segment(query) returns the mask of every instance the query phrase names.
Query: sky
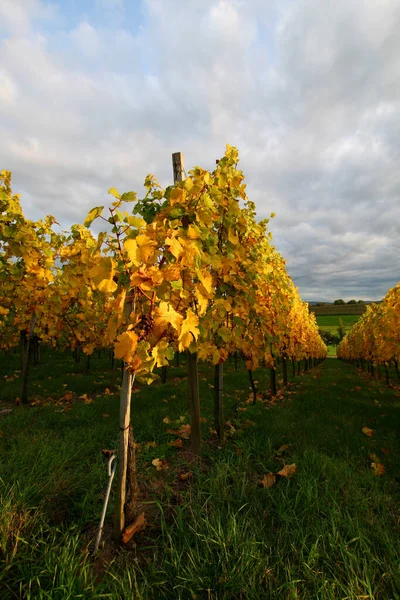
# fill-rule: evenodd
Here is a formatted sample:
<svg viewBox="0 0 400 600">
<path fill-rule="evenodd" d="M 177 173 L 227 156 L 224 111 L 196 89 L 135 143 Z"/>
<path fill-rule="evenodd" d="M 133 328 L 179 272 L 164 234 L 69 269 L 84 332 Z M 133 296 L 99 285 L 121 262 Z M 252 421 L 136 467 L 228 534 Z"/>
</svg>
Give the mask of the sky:
<svg viewBox="0 0 400 600">
<path fill-rule="evenodd" d="M 153 173 L 164 187 L 172 183 L 171 153 L 183 151 L 186 171 L 196 165 L 212 170 L 228 143 L 238 148 L 249 198 L 255 202 L 259 219 L 277 213 L 270 223 L 274 243 L 287 262 L 287 268 L 304 300 L 380 299 L 400 278 L 400 0 L 47 0 L 0 0 L 0 168 L 13 171 L 13 191 L 19 193 L 26 217 L 36 219 L 51 213 L 64 228 L 82 221 L 91 207 L 108 203 L 107 189 L 134 190 L 141 196 L 145 175 Z"/>
</svg>

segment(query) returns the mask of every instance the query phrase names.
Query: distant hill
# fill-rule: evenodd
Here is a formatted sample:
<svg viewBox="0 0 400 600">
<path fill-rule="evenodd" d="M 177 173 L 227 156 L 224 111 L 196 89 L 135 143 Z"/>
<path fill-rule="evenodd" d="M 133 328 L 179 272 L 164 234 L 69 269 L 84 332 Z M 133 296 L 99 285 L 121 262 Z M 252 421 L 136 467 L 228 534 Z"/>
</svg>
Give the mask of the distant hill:
<svg viewBox="0 0 400 600">
<path fill-rule="evenodd" d="M 309 311 L 314 312 L 317 316 L 320 315 L 359 315 L 363 314 L 366 310 L 368 304 L 350 304 L 336 305 L 332 304 L 321 306 L 312 305 L 309 302 Z"/>
</svg>

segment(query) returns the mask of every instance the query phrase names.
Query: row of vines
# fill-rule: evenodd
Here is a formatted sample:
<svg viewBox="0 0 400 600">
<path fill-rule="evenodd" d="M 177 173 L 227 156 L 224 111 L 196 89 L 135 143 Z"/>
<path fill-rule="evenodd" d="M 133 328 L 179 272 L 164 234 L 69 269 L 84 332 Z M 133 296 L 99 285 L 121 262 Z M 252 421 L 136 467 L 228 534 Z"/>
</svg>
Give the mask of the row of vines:
<svg viewBox="0 0 400 600">
<path fill-rule="evenodd" d="M 133 381 L 150 385 L 158 376 L 155 368 L 167 366 L 177 352 L 187 352 L 189 374 L 192 453 L 199 455 L 201 451 L 200 424 L 200 407 L 197 364 L 199 360 L 215 364 L 215 427 L 221 442 L 224 434 L 222 391 L 223 365 L 232 353 L 242 353 L 249 373 L 261 364 L 275 372 L 276 360 L 282 360 L 285 374 L 287 361 L 316 361 L 326 357 L 326 347 L 319 335 L 314 314 L 310 314 L 286 270 L 285 262 L 272 244 L 267 219 L 257 222 L 254 203 L 247 198 L 243 173 L 238 168 L 238 151 L 228 145 L 225 154 L 212 172 L 197 167 L 165 190 L 150 174 L 145 181 L 145 197 L 139 200 L 134 192 L 119 193 L 114 187 L 108 191 L 114 199 L 108 207 L 100 206 L 91 210 L 82 224 L 73 225 L 68 231 L 56 232 L 56 220 L 50 216 L 35 222 L 25 218 L 17 195 L 11 191 L 11 172 L 2 170 L 0 180 L 0 348 L 16 347 L 23 336 L 28 340 L 24 364 L 22 401 L 26 401 L 30 343 L 34 335 L 53 347 L 80 349 L 89 356 L 97 349 L 113 348 L 115 357 L 125 364 L 121 393 L 120 443 L 116 522 L 117 535 L 121 533 L 125 520 L 126 490 L 136 488 L 128 479 L 128 447 L 134 447 L 130 421 L 130 401 Z"/>
<path fill-rule="evenodd" d="M 369 305 L 366 311 L 343 339 L 337 349 L 337 354 L 339 358 L 353 362 L 363 368 L 367 367 L 370 373 L 374 376 L 374 369 L 382 366 L 385 370 L 387 382 L 389 383 L 389 369 L 393 366 L 400 380 L 399 366 L 400 354 L 400 333 L 399 329 L 400 315 L 400 282 L 394 288 L 390 289 L 382 302 Z"/>
</svg>

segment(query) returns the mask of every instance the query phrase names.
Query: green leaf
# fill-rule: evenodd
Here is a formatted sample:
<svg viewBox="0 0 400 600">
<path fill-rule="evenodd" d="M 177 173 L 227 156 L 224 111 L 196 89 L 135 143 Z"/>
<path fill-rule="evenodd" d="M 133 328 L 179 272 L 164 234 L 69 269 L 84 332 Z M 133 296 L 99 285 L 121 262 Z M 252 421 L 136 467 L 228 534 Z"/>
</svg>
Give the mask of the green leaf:
<svg viewBox="0 0 400 600">
<path fill-rule="evenodd" d="M 143 218 L 134 216 L 129 216 L 126 218 L 126 222 L 130 225 L 139 229 L 140 228 L 145 226 L 146 225 L 146 221 Z"/>
<path fill-rule="evenodd" d="M 99 206 L 101 207 L 96 207 L 90 210 L 84 221 L 84 226 L 88 228 L 89 228 L 92 223 L 96 218 L 100 216 L 104 208 L 104 206 Z"/>
<path fill-rule="evenodd" d="M 182 207 L 175 207 L 177 208 L 173 208 L 170 212 L 170 215 L 169 215 L 171 219 L 175 219 L 178 218 L 184 214 L 185 214 L 185 209 Z"/>
<path fill-rule="evenodd" d="M 120 196 L 121 201 L 128 202 L 133 202 L 137 200 L 137 196 L 136 192 L 130 191 L 131 192 L 127 192 L 123 193 L 121 197 Z"/>
<path fill-rule="evenodd" d="M 179 279 L 179 280 L 171 282 L 171 288 L 175 290 L 178 290 L 182 289 L 182 285 L 183 285 L 182 279 Z"/>
<path fill-rule="evenodd" d="M 120 200 L 121 198 L 120 194 L 119 193 L 116 188 L 110 188 L 108 191 L 108 193 L 112 195 L 116 198 Z"/>
</svg>

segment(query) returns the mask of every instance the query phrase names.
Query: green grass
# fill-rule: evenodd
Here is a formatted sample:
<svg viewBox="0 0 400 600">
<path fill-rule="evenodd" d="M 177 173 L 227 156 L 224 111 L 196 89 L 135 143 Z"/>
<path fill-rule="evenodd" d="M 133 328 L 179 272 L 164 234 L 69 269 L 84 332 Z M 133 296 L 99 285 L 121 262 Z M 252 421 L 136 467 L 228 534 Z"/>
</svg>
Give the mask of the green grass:
<svg viewBox="0 0 400 600">
<path fill-rule="evenodd" d="M 336 328 L 336 331 L 339 326 L 339 319 L 341 319 L 345 328 L 349 328 L 353 326 L 359 319 L 361 315 L 354 314 L 352 315 L 317 315 L 317 323 L 319 327 L 324 328 Z"/>
<path fill-rule="evenodd" d="M 187 417 L 187 385 L 184 366 L 171 368 L 168 382 L 140 389 L 133 397 L 132 419 L 137 442 L 154 441 L 158 446 L 145 449 L 138 455 L 141 490 L 146 501 L 153 499 L 156 505 L 148 509 L 148 528 L 137 536 L 137 547 L 117 551 L 107 544 L 95 562 L 90 555 L 107 479 L 101 448 L 115 448 L 118 434 L 118 396 L 101 394 L 110 382 L 108 358 L 92 359 L 93 374 L 84 374 L 84 365 L 75 365 L 69 355 L 44 355 L 44 364 L 32 369 L 35 396 L 41 403 L 31 407 L 19 407 L 0 419 L 0 599 L 22 598 L 29 600 L 86 598 L 143 599 L 342 599 L 400 600 L 400 511 L 399 392 L 359 374 L 354 368 L 335 359 L 328 360 L 310 373 L 293 378 L 288 393 L 274 407 L 267 403 L 242 404 L 249 395 L 247 374 L 242 365 L 237 373 L 232 362 L 225 368 L 226 414 L 235 430 L 223 449 L 205 441 L 203 463 L 186 465 L 186 454 L 169 447 L 164 418 Z M 298 465 L 293 479 L 282 479 L 269 490 L 257 486 L 263 475 L 283 468 L 275 452 L 284 444 L 289 445 L 283 460 Z M 201 366 L 202 412 L 209 422 L 203 424 L 204 439 L 209 439 L 212 414 L 212 369 Z M 67 391 L 95 395 L 93 403 L 54 404 L 54 399 Z M 387 469 L 383 478 L 372 475 L 370 453 L 376 453 Z M 16 355 L 0 361 L 0 376 L 13 373 L 19 364 Z M 1 399 L 4 403 L 18 394 L 18 379 L 3 386 Z M 185 484 L 178 483 L 177 469 L 190 468 L 195 475 Z M 156 457 L 168 460 L 169 469 L 158 474 L 150 461 Z M 269 385 L 266 369 L 255 372 L 260 389 Z M 371 439 L 360 431 L 365 425 L 375 430 Z M 111 522 L 111 506 L 106 522 Z"/>
</svg>

